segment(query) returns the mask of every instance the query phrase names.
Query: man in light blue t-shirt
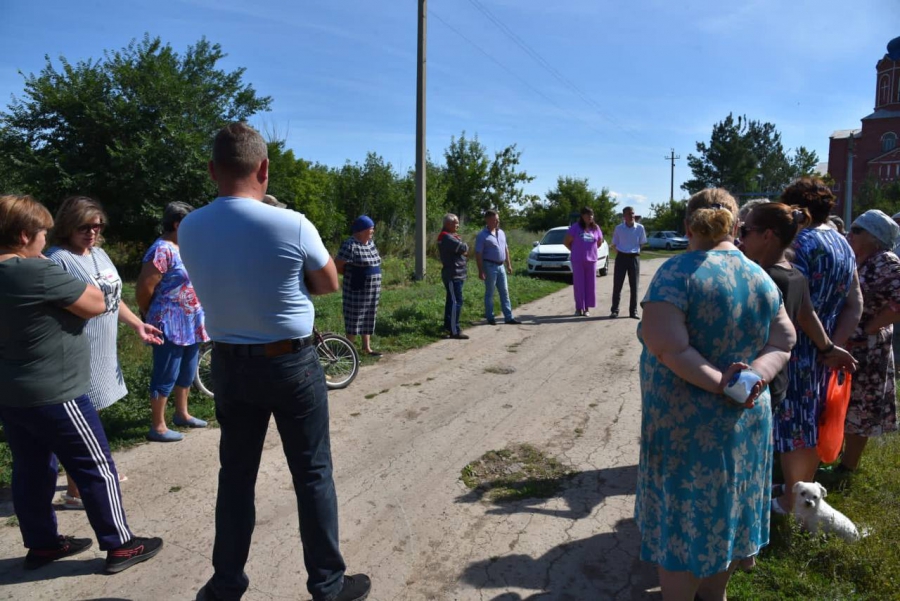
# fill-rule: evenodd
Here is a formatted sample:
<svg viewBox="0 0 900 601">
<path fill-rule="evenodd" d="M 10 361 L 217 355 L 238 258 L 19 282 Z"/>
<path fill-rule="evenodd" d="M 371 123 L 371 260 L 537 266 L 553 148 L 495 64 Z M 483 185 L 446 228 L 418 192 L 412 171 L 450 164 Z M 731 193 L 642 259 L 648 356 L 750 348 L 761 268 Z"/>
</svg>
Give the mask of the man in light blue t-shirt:
<svg viewBox="0 0 900 601">
<path fill-rule="evenodd" d="M 345 565 L 339 549 L 337 504 L 330 449 L 327 389 L 312 335 L 314 311 L 310 295 L 331 293 L 339 289 L 336 268 L 315 227 L 302 214 L 262 204 L 268 183 L 267 147 L 260 134 L 244 123 L 234 123 L 221 130 L 215 138 L 209 172 L 218 185 L 219 195 L 212 203 L 187 215 L 179 227 L 179 243 L 182 257 L 205 310 L 207 330 L 213 341 L 212 371 L 217 417 L 221 429 L 219 486 L 216 507 L 216 533 L 212 559 L 214 573 L 197 598 L 214 599 L 240 598 L 250 584 L 244 571 L 255 521 L 254 490 L 261 454 L 270 418 L 274 415 L 295 487 L 309 591 L 315 601 L 363 601 L 372 585 L 366 575 L 345 576 Z"/>
<path fill-rule="evenodd" d="M 499 226 L 499 214 L 493 210 L 486 210 L 485 215 L 485 227 L 476 236 L 475 249 L 479 278 L 485 282 L 485 292 L 484 301 L 486 322 L 490 325 L 496 325 L 493 300 L 495 287 L 499 294 L 505 324 L 522 324 L 513 315 L 508 290 L 507 275 L 512 273 L 511 261 L 505 234 Z"/>
</svg>

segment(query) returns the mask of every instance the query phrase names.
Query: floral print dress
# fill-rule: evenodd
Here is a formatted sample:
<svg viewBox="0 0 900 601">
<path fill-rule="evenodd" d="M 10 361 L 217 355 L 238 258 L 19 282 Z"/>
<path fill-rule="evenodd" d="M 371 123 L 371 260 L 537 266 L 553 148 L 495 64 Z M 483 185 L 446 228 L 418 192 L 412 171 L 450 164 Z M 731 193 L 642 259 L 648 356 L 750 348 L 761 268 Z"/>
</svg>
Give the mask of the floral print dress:
<svg viewBox="0 0 900 601">
<path fill-rule="evenodd" d="M 850 340 L 850 350 L 860 364 L 853 376 L 850 401 L 845 424 L 845 432 L 868 437 L 878 436 L 898 430 L 895 382 L 895 368 L 892 345 L 893 326 L 884 327 L 876 334 L 867 337 L 865 330 L 869 322 L 883 310 L 888 307 L 896 310 L 900 304 L 900 260 L 893 252 L 880 251 L 867 258 L 859 268 L 859 278 L 863 299 L 863 311 L 858 328 Z"/>
<path fill-rule="evenodd" d="M 641 358 L 642 421 L 635 518 L 641 533 L 641 558 L 673 571 L 688 571 L 701 578 L 725 571 L 733 560 L 755 555 L 768 543 L 771 464 L 771 409 L 768 389 L 761 394 L 753 409 L 746 409 L 720 394 L 709 393 L 682 380 L 644 347 Z M 657 272 L 641 304 L 665 301 L 684 312 L 691 345 L 712 364 L 724 370 L 734 362 L 752 362 L 768 342 L 770 326 L 782 305 L 779 290 L 768 275 L 739 251 L 694 251 L 669 259 Z"/>
<path fill-rule="evenodd" d="M 152 297 L 145 322 L 161 329 L 167 341 L 179 346 L 190 346 L 209 340 L 204 323 L 204 314 L 180 255 L 178 247 L 170 242 L 160 238 L 155 241 L 144 255 L 143 262 L 151 262 L 162 275 Z"/>
<path fill-rule="evenodd" d="M 774 406 L 774 443 L 776 452 L 786 452 L 806 448 L 815 448 L 818 440 L 818 422 L 824 405 L 829 369 L 818 361 L 818 350 L 810 339 L 798 328 L 797 342 L 792 350 L 788 368 L 788 388 L 784 401 Z M 853 275 L 856 269 L 854 253 L 842 235 L 827 225 L 800 231 L 793 244 L 795 255 L 793 266 L 806 277 L 813 306 L 827 334 L 831 336 L 852 284 Z"/>
</svg>

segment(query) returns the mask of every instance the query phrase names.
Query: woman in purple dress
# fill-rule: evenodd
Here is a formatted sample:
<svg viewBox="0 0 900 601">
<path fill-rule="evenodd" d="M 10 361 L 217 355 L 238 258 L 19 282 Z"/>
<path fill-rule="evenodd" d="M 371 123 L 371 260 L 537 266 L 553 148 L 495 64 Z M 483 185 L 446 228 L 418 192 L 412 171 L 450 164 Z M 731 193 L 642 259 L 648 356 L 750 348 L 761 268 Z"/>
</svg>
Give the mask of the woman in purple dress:
<svg viewBox="0 0 900 601">
<path fill-rule="evenodd" d="M 598 247 L 603 243 L 603 237 L 601 229 L 594 221 L 594 213 L 592 209 L 585 207 L 581 209 L 579 220 L 572 225 L 567 232 L 563 242 L 570 251 L 570 261 L 573 277 L 573 285 L 575 300 L 576 316 L 590 316 L 589 309 L 596 306 L 595 292 L 596 286 L 596 265 L 598 257 Z"/>
</svg>

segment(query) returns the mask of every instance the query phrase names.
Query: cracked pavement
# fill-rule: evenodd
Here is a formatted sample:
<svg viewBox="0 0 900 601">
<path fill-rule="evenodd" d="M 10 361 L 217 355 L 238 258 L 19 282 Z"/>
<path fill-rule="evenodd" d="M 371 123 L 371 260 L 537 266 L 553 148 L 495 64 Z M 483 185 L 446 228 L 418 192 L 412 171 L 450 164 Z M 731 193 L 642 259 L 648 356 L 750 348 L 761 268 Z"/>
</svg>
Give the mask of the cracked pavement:
<svg viewBox="0 0 900 601">
<path fill-rule="evenodd" d="M 472 326 L 469 341 L 443 340 L 421 349 L 387 357 L 363 369 L 349 389 L 330 392 L 331 434 L 340 511 L 342 550 L 350 573 L 365 572 L 373 578 L 372 601 L 659 600 L 655 568 L 638 560 L 639 536 L 632 517 L 640 429 L 639 356 L 635 319 L 606 319 L 612 287 L 612 276 L 597 279 L 598 306 L 592 318 L 575 317 L 571 287 L 515 310 L 524 325 Z M 130 600 L 191 599 L 210 575 L 218 462 L 218 429 L 188 432 L 183 442 L 168 445 L 146 444 L 114 455 L 118 466 L 130 479 L 121 485 L 129 525 L 139 535 L 163 536 L 166 544 L 158 557 L 114 576 L 101 575 L 105 555 L 96 548 L 30 573 L 20 568 L 25 551 L 17 528 L 0 525 L 0 599 L 126 599 Z M 251 581 L 246 600 L 307 599 L 295 499 L 274 422 L 266 440 L 257 485 L 257 524 L 246 571 Z M 487 451 L 525 441 L 559 458 L 578 472 L 556 497 L 497 504 L 486 502 L 460 482 L 460 469 Z M 83 511 L 57 512 L 62 533 L 94 537 Z M 662 260 L 642 261 L 644 290 Z M 0 505 L 2 519 L 12 514 L 11 502 Z M 482 287 L 476 278 L 465 285 Z"/>
</svg>

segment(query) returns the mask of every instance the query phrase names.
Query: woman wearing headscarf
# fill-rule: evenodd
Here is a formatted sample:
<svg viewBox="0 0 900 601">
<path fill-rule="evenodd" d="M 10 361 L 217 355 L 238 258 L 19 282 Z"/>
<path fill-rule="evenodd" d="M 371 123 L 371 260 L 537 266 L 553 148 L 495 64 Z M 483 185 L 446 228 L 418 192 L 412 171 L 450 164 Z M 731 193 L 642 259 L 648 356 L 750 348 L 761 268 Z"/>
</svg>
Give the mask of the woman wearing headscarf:
<svg viewBox="0 0 900 601">
<path fill-rule="evenodd" d="M 183 435 L 168 428 L 165 421 L 165 411 L 168 399 L 174 390 L 175 402 L 174 424 L 181 427 L 202 428 L 207 426 L 207 422 L 191 415 L 188 410 L 189 389 L 194 379 L 198 363 L 200 344 L 209 340 L 204 323 L 204 314 L 181 257 L 178 242 L 178 232 L 182 219 L 194 209 L 184 202 L 171 202 L 164 210 L 162 221 L 163 234 L 150 246 L 143 259 L 143 265 L 136 284 L 137 302 L 147 321 L 164 332 L 164 343 L 153 347 L 153 368 L 150 385 L 152 422 L 146 439 L 158 442 L 174 442 L 182 440 Z"/>
<path fill-rule="evenodd" d="M 373 240 L 375 225 L 372 219 L 363 214 L 351 224 L 352 235 L 343 242 L 335 259 L 335 263 L 338 273 L 343 275 L 343 310 L 346 334 L 351 341 L 355 341 L 356 335 L 361 335 L 363 352 L 371 356 L 380 356 L 381 353 L 374 351 L 371 346 L 371 336 L 374 332 L 377 308 L 381 292 L 381 258 Z"/>
<path fill-rule="evenodd" d="M 892 346 L 893 325 L 900 320 L 900 259 L 891 251 L 900 238 L 900 228 L 891 217 L 878 210 L 869 210 L 861 215 L 851 224 L 848 241 L 856 256 L 860 286 L 863 298 L 863 311 L 858 326 L 849 340 L 850 350 L 859 363 L 859 368 L 854 376 L 845 427 L 845 446 L 838 471 L 850 471 L 857 469 L 868 439 L 898 430 L 895 384 L 895 368 Z"/>
</svg>

